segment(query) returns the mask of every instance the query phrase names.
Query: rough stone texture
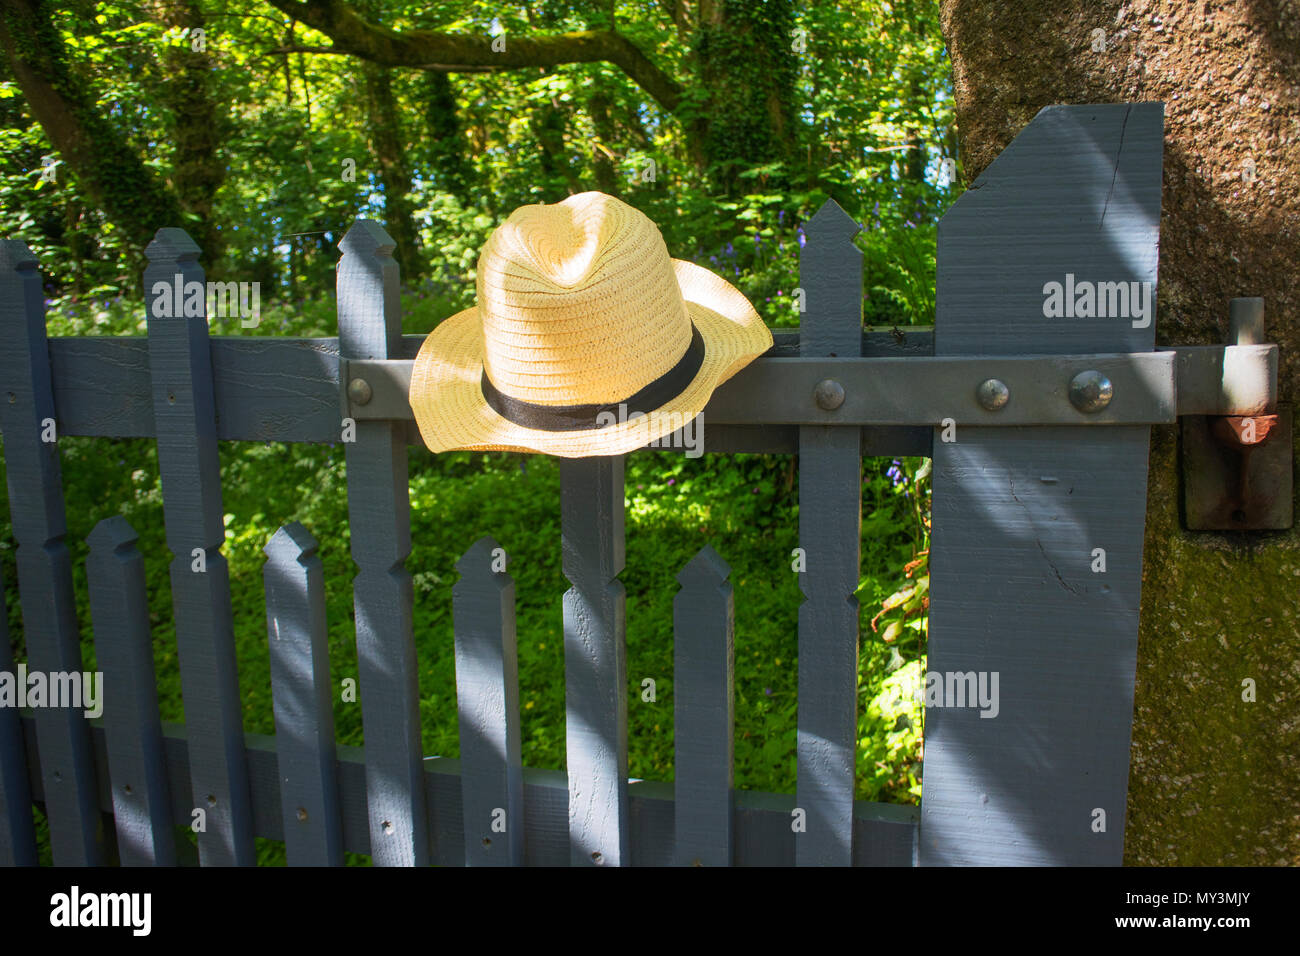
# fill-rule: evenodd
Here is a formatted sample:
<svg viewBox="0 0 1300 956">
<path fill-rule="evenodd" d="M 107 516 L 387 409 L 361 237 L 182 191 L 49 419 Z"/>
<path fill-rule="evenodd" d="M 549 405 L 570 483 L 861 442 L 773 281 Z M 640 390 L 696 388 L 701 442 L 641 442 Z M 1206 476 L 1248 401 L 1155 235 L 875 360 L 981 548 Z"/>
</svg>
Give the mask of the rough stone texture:
<svg viewBox="0 0 1300 956">
<path fill-rule="evenodd" d="M 1231 296 L 1264 296 L 1268 339 L 1282 346 L 1279 391 L 1283 402 L 1296 397 L 1300 346 L 1300 3 L 1295 0 L 1136 0 L 941 0 L 941 21 L 954 66 L 962 168 L 966 182 L 975 178 L 1043 106 L 1059 103 L 1164 101 L 1167 109 L 1157 331 L 1159 345 L 1223 342 Z M 1180 525 L 1177 426 L 1153 428 L 1143 595 L 1125 861 L 1133 865 L 1300 865 L 1300 533 L 1188 533 Z M 1244 678 L 1256 681 L 1256 703 L 1242 701 Z M 1093 50 L 1101 30 L 1106 48 Z"/>
</svg>

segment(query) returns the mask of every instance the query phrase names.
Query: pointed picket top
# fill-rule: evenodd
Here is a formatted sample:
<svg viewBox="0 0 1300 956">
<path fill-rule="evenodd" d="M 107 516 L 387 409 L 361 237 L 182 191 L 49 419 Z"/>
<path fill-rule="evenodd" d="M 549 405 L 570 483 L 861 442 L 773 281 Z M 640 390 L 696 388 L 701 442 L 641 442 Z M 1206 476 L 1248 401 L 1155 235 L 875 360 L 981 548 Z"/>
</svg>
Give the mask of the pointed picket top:
<svg viewBox="0 0 1300 956">
<path fill-rule="evenodd" d="M 316 555 L 319 543 L 301 522 L 295 521 L 281 527 L 269 540 L 263 550 L 272 564 L 304 563 L 308 559 Z"/>
<path fill-rule="evenodd" d="M 356 255 L 369 254 L 378 257 L 388 257 L 394 251 L 396 244 L 378 221 L 367 219 L 358 219 L 349 229 L 337 246 L 346 255 Z"/>
<path fill-rule="evenodd" d="M 5 272 L 32 269 L 38 266 L 38 259 L 23 240 L 15 239 L 0 240 L 0 270 Z"/>
<path fill-rule="evenodd" d="M 165 227 L 159 229 L 145 250 L 145 254 L 150 263 L 196 261 L 203 251 L 184 229 L 173 227 Z"/>
<path fill-rule="evenodd" d="M 805 225 L 805 233 L 811 241 L 814 237 L 819 241 L 849 243 L 862 229 L 861 224 L 855 220 L 833 199 L 827 199 L 813 216 Z"/>
<path fill-rule="evenodd" d="M 492 535 L 485 535 L 473 544 L 456 563 L 455 567 L 461 576 L 461 580 L 470 580 L 479 581 L 491 579 L 497 581 L 502 588 L 512 582 L 507 570 L 497 571 L 492 569 L 494 554 L 501 546 Z"/>
<path fill-rule="evenodd" d="M 717 586 L 725 582 L 732 569 L 711 546 L 706 543 L 675 577 L 678 583 L 684 587 L 699 586 Z"/>
<path fill-rule="evenodd" d="M 123 515 L 115 515 L 98 522 L 87 538 L 88 547 L 92 553 L 127 553 L 135 549 L 138 539 L 138 533 Z"/>
<path fill-rule="evenodd" d="M 820 356 L 855 356 L 861 353 L 862 327 L 862 253 L 853 240 L 862 227 L 834 201 L 828 199 L 805 227 L 808 239 L 800 254 L 800 285 L 805 297 L 805 311 L 800 323 L 800 354 L 805 357 Z"/>
</svg>

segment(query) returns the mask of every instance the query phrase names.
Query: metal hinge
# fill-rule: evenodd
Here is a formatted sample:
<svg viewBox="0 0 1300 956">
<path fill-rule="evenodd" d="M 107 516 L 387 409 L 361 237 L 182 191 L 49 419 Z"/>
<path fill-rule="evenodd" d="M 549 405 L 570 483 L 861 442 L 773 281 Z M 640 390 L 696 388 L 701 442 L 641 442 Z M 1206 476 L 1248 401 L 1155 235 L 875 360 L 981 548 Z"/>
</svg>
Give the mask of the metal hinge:
<svg viewBox="0 0 1300 956">
<path fill-rule="evenodd" d="M 717 389 L 703 413 L 704 425 L 751 425 L 940 426 L 950 420 L 961 426 L 1136 425 L 1182 422 L 1184 487 L 1188 527 L 1197 530 L 1286 528 L 1291 526 L 1291 410 L 1277 405 L 1278 346 L 1263 342 L 1262 299 L 1237 299 L 1232 302 L 1229 344 L 1217 346 L 1176 346 L 1147 352 L 1081 355 L 804 357 L 784 354 L 762 356 Z M 344 415 L 358 421 L 413 421 L 408 395 L 413 359 L 340 359 L 340 401 Z"/>
<path fill-rule="evenodd" d="M 1181 459 L 1184 513 L 1188 530 L 1285 530 L 1293 525 L 1293 445 L 1292 408 L 1277 403 L 1275 394 L 1271 403 L 1259 413 L 1185 416 L 1181 418 Z M 1228 340 L 1232 347 L 1258 347 L 1264 340 L 1263 298 L 1236 298 L 1231 300 Z"/>
</svg>

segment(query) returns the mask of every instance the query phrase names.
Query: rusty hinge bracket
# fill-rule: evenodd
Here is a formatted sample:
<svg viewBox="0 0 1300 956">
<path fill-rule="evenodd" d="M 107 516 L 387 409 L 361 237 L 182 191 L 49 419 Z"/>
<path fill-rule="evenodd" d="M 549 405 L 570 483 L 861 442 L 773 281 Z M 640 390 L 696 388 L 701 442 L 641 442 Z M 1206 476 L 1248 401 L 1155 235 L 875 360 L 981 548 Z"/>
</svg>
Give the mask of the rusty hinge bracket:
<svg viewBox="0 0 1300 956">
<path fill-rule="evenodd" d="M 1273 402 L 1258 415 L 1191 415 L 1180 417 L 1184 514 L 1188 530 L 1285 530 L 1293 525 L 1293 445 L 1292 408 Z M 1264 343 L 1263 299 L 1259 298 L 1234 298 L 1230 304 L 1229 345 L 1244 346 Z"/>
</svg>

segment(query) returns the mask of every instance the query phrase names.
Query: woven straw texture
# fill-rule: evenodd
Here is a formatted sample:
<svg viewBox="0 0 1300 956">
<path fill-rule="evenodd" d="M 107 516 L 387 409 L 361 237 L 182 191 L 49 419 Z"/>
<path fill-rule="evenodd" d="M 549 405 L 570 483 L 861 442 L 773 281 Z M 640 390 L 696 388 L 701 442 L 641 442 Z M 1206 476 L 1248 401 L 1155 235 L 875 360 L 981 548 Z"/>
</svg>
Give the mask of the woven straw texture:
<svg viewBox="0 0 1300 956">
<path fill-rule="evenodd" d="M 658 228 L 643 213 L 613 197 L 590 191 L 551 205 L 522 206 L 497 228 L 481 250 L 477 270 L 477 305 L 445 320 L 427 337 L 415 361 L 408 397 L 426 446 L 433 452 L 460 449 L 542 452 L 565 458 L 624 454 L 670 433 L 701 412 L 716 387 L 772 346 L 771 334 L 744 295 L 715 274 L 688 262 L 671 259 Z M 483 370 L 503 394 L 539 405 L 607 404 L 630 396 L 671 369 L 686 352 L 693 321 L 705 344 L 705 359 L 691 384 L 665 407 L 630 409 L 647 417 L 583 431 L 558 432 L 523 427 L 504 418 L 487 405 L 480 386 Z"/>
</svg>

